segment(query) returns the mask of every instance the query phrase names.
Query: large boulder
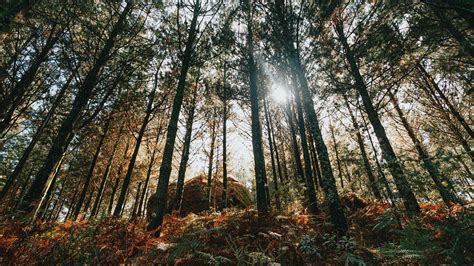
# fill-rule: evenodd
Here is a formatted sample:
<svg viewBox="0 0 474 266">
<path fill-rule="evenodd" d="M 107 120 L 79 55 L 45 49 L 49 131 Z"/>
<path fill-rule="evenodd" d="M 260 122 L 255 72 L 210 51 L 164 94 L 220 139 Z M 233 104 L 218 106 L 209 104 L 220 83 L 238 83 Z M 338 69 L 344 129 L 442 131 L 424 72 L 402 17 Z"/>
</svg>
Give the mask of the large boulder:
<svg viewBox="0 0 474 266">
<path fill-rule="evenodd" d="M 178 214 L 181 216 L 185 216 L 190 213 L 198 213 L 204 211 L 209 210 L 209 203 L 207 191 L 208 184 L 206 175 L 199 175 L 186 181 L 184 187 L 181 209 Z M 249 190 L 235 179 L 231 175 L 228 178 L 228 187 L 227 206 L 229 207 L 246 208 L 252 204 L 252 199 Z M 213 179 L 211 190 L 211 207 L 217 209 L 222 200 L 223 190 L 223 185 L 221 180 Z M 147 218 L 150 219 L 149 215 L 151 214 L 152 207 L 157 203 L 156 193 L 149 198 L 147 206 Z M 168 205 L 174 199 L 176 191 L 176 183 L 172 183 L 169 188 L 168 199 Z M 166 209 L 169 210 L 169 205 Z"/>
</svg>

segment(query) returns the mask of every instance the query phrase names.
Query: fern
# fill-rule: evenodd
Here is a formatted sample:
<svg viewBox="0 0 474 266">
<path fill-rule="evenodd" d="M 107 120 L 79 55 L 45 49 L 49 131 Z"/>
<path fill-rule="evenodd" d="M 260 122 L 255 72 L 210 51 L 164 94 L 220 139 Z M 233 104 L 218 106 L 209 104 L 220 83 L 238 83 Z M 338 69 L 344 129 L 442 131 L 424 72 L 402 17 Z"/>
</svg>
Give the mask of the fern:
<svg viewBox="0 0 474 266">
<path fill-rule="evenodd" d="M 351 264 L 362 266 L 366 266 L 367 265 L 364 259 L 351 253 L 348 253 L 345 257 L 345 263 L 346 265 Z"/>
</svg>

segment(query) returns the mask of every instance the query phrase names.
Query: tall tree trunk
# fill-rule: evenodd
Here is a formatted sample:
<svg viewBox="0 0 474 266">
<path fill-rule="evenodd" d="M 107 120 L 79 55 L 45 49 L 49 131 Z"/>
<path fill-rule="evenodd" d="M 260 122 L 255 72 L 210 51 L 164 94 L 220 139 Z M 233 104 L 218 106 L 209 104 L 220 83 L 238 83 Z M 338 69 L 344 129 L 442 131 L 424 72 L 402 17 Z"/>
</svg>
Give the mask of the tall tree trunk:
<svg viewBox="0 0 474 266">
<path fill-rule="evenodd" d="M 127 156 L 130 145 L 130 139 L 127 140 L 126 146 L 124 150 L 124 154 L 123 154 L 121 162 L 119 165 L 119 169 L 113 186 L 112 189 L 108 206 L 107 211 L 107 213 L 108 215 L 112 215 L 112 209 L 116 192 L 118 188 L 123 168 L 123 163 L 127 160 Z"/>
<path fill-rule="evenodd" d="M 308 199 L 309 210 L 313 214 L 318 214 L 319 210 L 317 201 L 317 197 L 314 183 L 314 179 L 312 169 L 311 159 L 310 157 L 308 144 L 306 136 L 306 132 L 304 116 L 301 101 L 301 95 L 299 89 L 294 89 L 296 106 L 298 118 L 299 129 L 302 146 L 303 156 L 305 164 L 305 171 L 306 191 Z"/>
<path fill-rule="evenodd" d="M 356 60 L 344 34 L 343 28 L 341 24 L 343 22 L 338 22 L 335 28 L 340 42 L 344 48 L 346 60 L 349 62 L 351 72 L 355 81 L 356 87 L 360 95 L 370 122 L 373 127 L 383 153 L 381 154 L 387 163 L 396 185 L 404 202 L 405 207 L 408 213 L 415 214 L 420 212 L 420 208 L 410 185 L 407 180 L 402 167 L 394 151 L 376 111 L 369 94 L 366 85 L 360 72 Z"/>
<path fill-rule="evenodd" d="M 278 184 L 277 169 L 275 161 L 274 152 L 274 143 L 272 137 L 272 131 L 270 123 L 269 113 L 268 109 L 268 105 L 266 97 L 264 97 L 264 110 L 266 123 L 268 142 L 269 142 L 269 146 L 271 161 L 272 172 L 273 180 L 273 184 L 275 192 L 275 199 L 276 205 L 278 210 L 281 210 L 281 206 L 280 199 Z"/>
<path fill-rule="evenodd" d="M 61 166 L 59 165 L 57 170 L 56 170 L 54 175 L 49 184 L 44 196 L 42 199 L 40 204 L 38 204 L 37 208 L 34 214 L 32 219 L 34 220 L 39 217 L 41 219 L 47 211 L 50 204 L 51 199 L 53 193 L 56 188 L 56 183 L 60 172 L 60 168 Z"/>
<path fill-rule="evenodd" d="M 273 143 L 275 153 L 275 157 L 277 165 L 278 176 L 281 184 L 282 182 L 283 184 L 283 178 L 282 169 L 279 152 L 278 147 L 277 139 L 276 139 L 274 131 L 273 122 L 270 115 L 268 117 L 268 122 L 270 129 L 270 133 Z"/>
<path fill-rule="evenodd" d="M 292 112 L 289 101 L 286 104 L 285 110 L 290 130 L 290 133 L 292 142 L 292 146 L 294 161 L 296 168 L 296 172 L 297 176 L 296 180 L 299 182 L 300 180 L 304 182 L 304 173 L 302 164 L 301 160 L 299 147 L 296 136 L 296 132 L 295 125 L 294 125 Z"/>
<path fill-rule="evenodd" d="M 288 58 L 291 70 L 297 79 L 299 84 L 298 89 L 302 92 L 303 107 L 307 117 L 310 131 L 314 140 L 321 167 L 323 179 L 323 188 L 325 192 L 329 207 L 331 220 L 336 229 L 344 235 L 347 231 L 347 223 L 340 201 L 333 174 L 326 146 L 322 137 L 318 119 L 314 109 L 313 98 L 309 89 L 308 82 L 306 78 L 304 69 L 300 61 L 299 53 L 295 46 L 295 42 L 292 37 L 293 35 L 290 31 L 288 23 L 286 20 L 286 13 L 284 0 L 276 0 L 276 9 L 280 24 L 281 32 L 280 38 L 284 50 Z"/>
<path fill-rule="evenodd" d="M 78 215 L 79 215 L 84 203 L 91 179 L 94 173 L 94 170 L 105 140 L 107 134 L 110 127 L 110 125 L 112 118 L 112 114 L 110 114 L 105 125 L 103 134 L 101 136 L 95 153 L 86 176 L 84 180 L 84 184 L 74 211 L 72 215 L 73 219 L 77 219 Z"/>
<path fill-rule="evenodd" d="M 138 187 L 136 193 L 135 199 L 132 211 L 131 219 L 134 220 L 137 216 L 138 209 L 140 196 L 141 186 L 142 186 L 142 182 L 139 182 Z"/>
<path fill-rule="evenodd" d="M 166 141 L 163 154 L 162 162 L 160 168 L 157 190 L 157 205 L 153 207 L 152 219 L 147 228 L 149 231 L 154 230 L 161 226 L 166 209 L 167 203 L 169 179 L 172 169 L 172 161 L 174 152 L 174 148 L 178 127 L 179 116 L 183 100 L 186 83 L 187 74 L 190 67 L 193 56 L 195 41 L 197 33 L 197 22 L 201 7 L 200 1 L 196 0 L 194 6 L 193 15 L 183 57 L 180 74 L 172 109 L 170 120 L 168 125 Z M 160 232 L 158 229 L 155 234 L 155 235 L 159 236 Z"/>
<path fill-rule="evenodd" d="M 121 142 L 121 138 L 125 124 L 125 122 L 123 122 L 119 130 L 118 136 L 116 141 L 113 147 L 112 152 L 108 160 L 106 168 L 102 176 L 101 182 L 99 188 L 97 192 L 97 195 L 90 215 L 91 217 L 95 217 L 98 213 L 103 198 L 103 194 L 105 190 L 105 186 L 108 181 L 108 180 L 113 162 L 114 159 L 116 154 L 117 148 L 120 142 Z"/>
<path fill-rule="evenodd" d="M 70 201 L 70 205 L 66 214 L 64 221 L 68 220 L 73 212 L 75 203 L 76 202 L 76 198 L 79 192 L 79 188 L 81 187 L 77 186 L 74 191 L 74 193 Z"/>
<path fill-rule="evenodd" d="M 454 201 L 459 203 L 459 199 L 455 195 L 454 188 L 450 186 L 451 182 L 441 175 L 438 169 L 431 159 L 428 153 L 422 143 L 417 137 L 415 132 L 409 123 L 399 105 L 396 96 L 389 89 L 388 93 L 390 100 L 394 107 L 404 127 L 413 143 L 418 154 L 425 167 L 436 186 L 443 200 L 449 208 Z"/>
<path fill-rule="evenodd" d="M 380 200 L 382 197 L 379 189 L 377 185 L 377 181 L 374 174 L 373 174 L 369 159 L 367 154 L 362 136 L 360 132 L 360 128 L 355 116 L 350 106 L 346 95 L 344 93 L 342 96 L 344 100 L 347 109 L 351 118 L 354 129 L 356 135 L 357 141 L 361 154 L 364 165 L 365 171 L 367 175 L 369 182 L 369 187 L 371 188 L 372 192 L 376 199 Z"/>
<path fill-rule="evenodd" d="M 94 186 L 92 186 L 92 190 L 91 190 L 88 198 L 84 205 L 84 209 L 83 211 L 84 215 L 81 218 L 81 220 L 85 219 L 86 216 L 92 201 L 92 197 L 93 198 L 96 187 Z"/>
<path fill-rule="evenodd" d="M 122 211 L 122 209 L 124 206 L 126 192 L 131 181 L 134 168 L 143 137 L 149 122 L 150 122 L 150 117 L 153 111 L 153 104 L 158 85 L 158 69 L 155 74 L 154 86 L 148 97 L 149 97 L 146 110 L 145 116 L 141 125 L 135 145 L 128 167 L 127 172 L 125 176 L 123 181 L 121 190 L 114 212 L 114 216 L 118 217 Z"/>
<path fill-rule="evenodd" d="M 153 150 L 148 166 L 147 173 L 144 185 L 142 191 L 141 197 L 139 205 L 139 210 L 138 216 L 142 216 L 142 211 L 144 210 L 144 206 L 148 205 L 144 204 L 147 196 L 147 193 L 152 172 L 156 157 L 157 147 L 159 142 L 161 138 L 162 128 L 162 123 L 160 123 L 153 148 Z"/>
<path fill-rule="evenodd" d="M 189 155 L 192 138 L 192 134 L 194 118 L 196 103 L 197 93 L 197 89 L 199 77 L 197 77 L 196 83 L 196 87 L 191 97 L 189 105 L 189 111 L 185 127 L 186 132 L 185 133 L 182 154 L 178 172 L 176 192 L 175 197 L 171 204 L 170 213 L 173 210 L 181 210 L 181 206 L 186 170 L 188 166 Z"/>
<path fill-rule="evenodd" d="M 47 218 L 48 221 L 50 221 L 55 213 L 56 209 L 57 204 L 58 206 L 59 201 L 61 201 L 65 186 L 65 180 L 62 185 L 56 200 L 55 200 L 50 212 Z M 46 217 L 46 213 L 45 212 L 42 218 L 44 219 Z M 61 206 L 62 208 L 62 205 Z"/>
<path fill-rule="evenodd" d="M 444 106 L 440 98 L 435 94 L 434 89 L 432 89 L 430 84 L 429 79 L 423 79 L 423 84 L 420 86 L 424 92 L 425 92 L 432 103 L 434 105 L 439 109 L 440 113 L 455 136 L 467 154 L 471 159 L 474 163 L 474 152 L 465 137 L 460 131 L 452 120 L 449 112 L 445 110 Z M 420 76 L 423 76 L 423 73 L 420 73 Z"/>
<path fill-rule="evenodd" d="M 15 180 L 17 180 L 23 169 L 30 155 L 43 132 L 43 131 L 49 123 L 56 109 L 59 105 L 63 99 L 63 97 L 68 88 L 71 81 L 73 77 L 72 73 L 66 82 L 58 93 L 50 109 L 33 136 L 29 144 L 23 153 L 14 170 L 8 178 L 0 194 L 0 201 L 8 192 L 8 191 Z"/>
<path fill-rule="evenodd" d="M 267 197 L 270 195 L 266 195 L 266 175 L 264 154 L 262 144 L 262 136 L 260 120 L 259 101 L 257 79 L 257 71 L 254 56 L 253 25 L 252 5 L 249 0 L 245 0 L 247 16 L 247 63 L 249 79 L 251 113 L 252 148 L 253 146 L 254 164 L 254 168 L 256 184 L 257 202 L 257 207 L 259 215 L 266 215 L 268 212 Z"/>
<path fill-rule="evenodd" d="M 227 117 L 228 113 L 227 109 L 228 107 L 227 98 L 226 73 L 226 67 L 224 63 L 223 89 L 223 141 L 222 146 L 223 144 L 223 190 L 222 201 L 220 207 L 221 210 L 227 208 L 227 194 L 228 181 L 227 176 L 228 178 L 227 165 Z"/>
<path fill-rule="evenodd" d="M 216 135 L 216 122 L 212 121 L 210 138 L 211 137 L 210 149 L 209 158 L 208 168 L 207 179 L 207 193 L 209 209 L 211 207 L 212 191 L 212 175 L 214 156 L 215 147 Z M 216 109 L 214 109 L 214 115 L 211 119 L 215 119 L 216 115 Z"/>
<path fill-rule="evenodd" d="M 390 187 L 388 180 L 384 172 L 380 162 L 378 158 L 377 151 L 370 132 L 369 131 L 368 124 L 362 114 L 361 116 L 364 126 L 365 130 L 367 133 L 368 138 L 371 145 L 372 150 L 374 153 L 374 157 L 376 164 L 378 172 L 379 170 L 380 177 L 385 188 L 391 203 L 393 207 L 396 207 L 395 203 L 396 205 L 395 197 L 391 188 Z M 360 110 L 361 112 L 362 113 L 362 110 Z"/>
<path fill-rule="evenodd" d="M 319 162 L 317 156 L 314 144 L 314 141 L 311 135 L 312 134 L 308 134 L 308 139 L 310 151 L 311 158 L 313 163 L 313 170 L 316 174 L 315 184 L 319 184 L 320 187 L 322 187 L 322 180 L 321 171 L 319 166 Z"/>
<path fill-rule="evenodd" d="M 33 181 L 33 183 L 20 207 L 20 211 L 29 213 L 34 209 L 36 202 L 40 197 L 46 183 L 54 169 L 56 168 L 60 160 L 67 149 L 74 135 L 74 130 L 78 126 L 82 112 L 89 101 L 99 77 L 100 71 L 109 59 L 111 50 L 113 49 L 116 38 L 123 29 L 126 18 L 132 7 L 132 2 L 129 1 L 115 24 L 98 57 L 94 65 L 87 74 L 84 80 L 83 85 L 79 90 L 73 103 L 70 112 L 63 121 L 50 149 L 44 164 L 41 168 Z"/>
</svg>

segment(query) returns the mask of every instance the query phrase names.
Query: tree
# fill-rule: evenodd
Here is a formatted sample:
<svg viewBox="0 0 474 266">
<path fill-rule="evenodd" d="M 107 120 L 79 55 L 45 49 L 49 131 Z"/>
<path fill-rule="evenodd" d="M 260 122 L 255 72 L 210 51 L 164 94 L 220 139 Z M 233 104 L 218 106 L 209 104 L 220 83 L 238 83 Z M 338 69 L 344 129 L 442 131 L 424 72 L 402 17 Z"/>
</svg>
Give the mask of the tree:
<svg viewBox="0 0 474 266">
<path fill-rule="evenodd" d="M 260 215 L 265 215 L 268 213 L 267 198 L 270 195 L 266 195 L 266 177 L 265 162 L 262 144 L 262 137 L 260 119 L 259 101 L 257 79 L 257 71 L 254 57 L 253 24 L 252 17 L 253 19 L 253 8 L 250 2 L 248 0 L 243 3 L 246 14 L 247 26 L 247 31 L 246 35 L 247 41 L 247 64 L 249 80 L 251 111 L 252 144 L 253 149 L 254 161 L 255 166 L 254 166 L 257 196 L 257 208 Z"/>
<path fill-rule="evenodd" d="M 382 155 L 387 163 L 404 203 L 406 210 L 410 213 L 419 213 L 420 209 L 416 198 L 411 189 L 410 185 L 406 179 L 405 175 L 386 133 L 373 104 L 353 53 L 348 43 L 342 24 L 342 18 L 335 18 L 335 31 L 336 31 L 340 42 L 344 50 L 345 56 L 356 84 L 355 86 L 361 97 L 365 110 L 372 125 L 380 145 L 383 151 Z"/>
<path fill-rule="evenodd" d="M 62 157 L 70 142 L 74 136 L 73 130 L 78 126 L 81 113 L 84 108 L 87 104 L 92 94 L 98 79 L 100 70 L 107 62 L 111 51 L 114 46 L 116 37 L 123 31 L 125 21 L 128 14 L 132 8 L 132 3 L 127 1 L 127 4 L 121 13 L 118 19 L 110 33 L 95 63 L 85 77 L 83 84 L 76 97 L 68 116 L 64 119 L 46 159 L 45 163 L 34 179 L 33 183 L 22 203 L 20 210 L 28 213 L 32 211 L 41 194 L 43 189 L 53 170 L 57 168 Z"/>
<path fill-rule="evenodd" d="M 190 26 L 185 49 L 182 59 L 180 73 L 177 87 L 173 103 L 172 111 L 167 130 L 166 142 L 164 148 L 162 162 L 160 167 L 157 191 L 157 200 L 158 204 L 153 208 L 152 219 L 146 228 L 150 231 L 159 228 L 162 224 L 167 204 L 168 188 L 172 162 L 177 131 L 177 126 L 180 112 L 183 100 L 188 71 L 191 66 L 191 64 L 197 32 L 197 23 L 201 8 L 201 4 L 199 0 L 196 0 L 194 3 L 192 20 Z M 160 235 L 160 231 L 156 231 L 156 235 Z"/>
</svg>

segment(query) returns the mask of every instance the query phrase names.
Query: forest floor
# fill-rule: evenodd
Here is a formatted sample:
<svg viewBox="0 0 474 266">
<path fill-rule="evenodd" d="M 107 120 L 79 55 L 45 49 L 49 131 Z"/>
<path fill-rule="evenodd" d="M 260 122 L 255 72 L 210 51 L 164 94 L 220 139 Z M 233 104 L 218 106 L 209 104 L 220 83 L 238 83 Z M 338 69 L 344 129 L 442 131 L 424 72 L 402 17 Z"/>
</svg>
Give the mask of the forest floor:
<svg viewBox="0 0 474 266">
<path fill-rule="evenodd" d="M 178 265 L 225 264 L 272 264 L 279 263 L 284 265 L 321 264 L 336 264 L 367 265 L 386 263 L 433 264 L 447 263 L 451 264 L 472 265 L 474 260 L 473 208 L 457 206 L 448 209 L 440 205 L 422 204 L 422 214 L 409 220 L 405 217 L 401 217 L 403 229 L 399 227 L 393 211 L 387 204 L 370 202 L 361 204 L 358 198 L 348 197 L 345 203 L 350 230 L 346 236 L 338 237 L 324 211 L 321 215 L 311 216 L 303 211 L 288 212 L 284 215 L 275 213 L 259 219 L 255 210 L 251 209 L 242 210 L 230 209 L 221 213 L 209 212 L 198 215 L 192 214 L 185 217 L 167 216 L 161 236 L 157 238 L 145 230 L 146 224 L 144 220 L 129 221 L 106 218 L 88 221 L 57 223 L 39 222 L 31 225 L 9 222 L 0 223 L 0 264 L 62 264 L 73 263 L 112 264 L 123 263 L 142 264 L 161 263 Z"/>
</svg>

